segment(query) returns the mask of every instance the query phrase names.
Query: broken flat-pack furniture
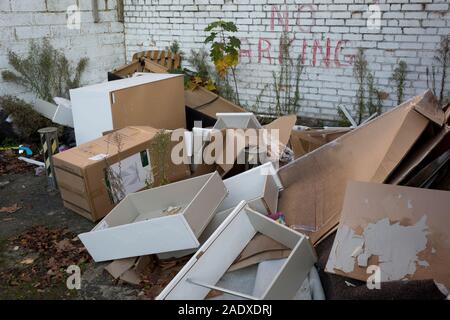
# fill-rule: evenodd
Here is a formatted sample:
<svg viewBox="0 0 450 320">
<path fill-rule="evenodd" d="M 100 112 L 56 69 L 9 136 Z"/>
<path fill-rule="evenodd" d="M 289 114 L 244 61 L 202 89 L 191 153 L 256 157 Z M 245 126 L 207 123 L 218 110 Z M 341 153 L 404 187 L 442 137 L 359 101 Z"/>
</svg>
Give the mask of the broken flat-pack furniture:
<svg viewBox="0 0 450 320">
<path fill-rule="evenodd" d="M 73 116 L 77 145 L 87 142 L 102 136 L 103 132 L 123 128 L 127 126 L 151 126 L 158 129 L 174 129 L 185 128 L 186 122 L 185 112 L 183 75 L 149 73 L 142 76 L 98 84 L 70 90 Z"/>
<path fill-rule="evenodd" d="M 374 182 L 384 182 L 402 160 L 431 121 L 442 127 L 445 121 L 443 112 L 430 90 L 423 94 L 413 98 L 360 127 L 288 164 L 280 169 L 278 173 L 284 188 L 280 195 L 279 210 L 285 214 L 287 225 L 307 233 L 315 245 L 338 226 L 347 181 L 352 180 Z"/>
<path fill-rule="evenodd" d="M 292 129 L 296 123 L 297 117 L 294 115 L 280 117 L 269 124 L 262 127 L 253 113 L 234 114 L 217 114 L 218 120 L 213 130 L 221 130 L 224 137 L 223 149 L 215 153 L 217 168 L 221 176 L 225 176 L 237 165 L 257 165 L 269 162 L 279 162 L 281 156 L 289 141 Z M 230 161 L 228 154 L 228 150 L 233 150 L 234 161 Z"/>
<path fill-rule="evenodd" d="M 65 207 L 95 222 L 107 215 L 119 201 L 123 199 L 127 194 L 142 190 L 150 185 L 159 186 L 162 182 L 161 166 L 166 168 L 166 179 L 170 182 L 175 182 L 188 178 L 190 174 L 189 166 L 184 164 L 176 165 L 170 159 L 171 151 L 167 150 L 164 164 L 159 163 L 165 158 L 161 155 L 161 150 L 154 150 L 153 143 L 161 131 L 150 127 L 127 127 L 55 155 L 53 160 L 57 182 Z M 170 146 L 175 146 L 174 141 Z"/>
<path fill-rule="evenodd" d="M 31 104 L 31 105 L 35 111 L 57 124 L 74 128 L 73 121 L 72 111 L 68 104 L 64 104 L 58 103 L 66 99 L 58 98 L 54 98 L 57 105 L 38 98 L 36 98 Z"/>
<path fill-rule="evenodd" d="M 200 239 L 207 240 L 212 234 L 236 207 L 241 201 L 246 201 L 248 206 L 254 210 L 267 215 L 277 212 L 279 192 L 282 188 L 282 186 L 271 163 L 265 164 L 224 180 L 224 184 L 228 191 L 227 195 L 216 211 L 215 215 L 205 230 Z"/>
<path fill-rule="evenodd" d="M 266 215 L 277 212 L 279 191 L 283 188 L 276 174 L 276 170 L 270 162 L 258 167 L 257 167 L 225 180 L 223 182 L 228 192 L 224 199 L 216 210 L 213 217 L 199 238 L 200 243 L 204 243 L 224 221 L 240 202 L 246 201 L 251 208 L 261 213 Z M 179 258 L 196 252 L 189 249 L 188 251 L 177 252 L 158 254 L 159 259 Z M 273 245 L 273 240 L 260 242 L 259 240 L 255 245 L 258 249 L 267 245 Z M 280 245 L 274 245 L 276 249 L 280 249 Z"/>
<path fill-rule="evenodd" d="M 379 276 L 378 281 L 385 282 L 399 280 L 426 280 L 431 279 L 450 288 L 450 192 L 364 182 L 349 182 L 346 191 L 339 227 L 326 267 L 326 271 L 365 281 L 370 277 L 375 280 L 375 267 L 379 268 Z"/>
<path fill-rule="evenodd" d="M 129 195 L 122 201 L 90 232 L 78 235 L 80 239 L 96 262 L 106 261 L 131 257 L 135 257 L 165 252 L 170 252 L 195 248 L 199 246 L 198 238 L 212 218 L 215 211 L 226 196 L 227 191 L 219 175 L 215 173 L 143 191 Z"/>
<path fill-rule="evenodd" d="M 256 117 L 253 113 L 216 113 L 217 121 L 213 128 L 217 130 L 226 129 L 261 129 L 262 127 Z"/>
<path fill-rule="evenodd" d="M 199 87 L 194 90 L 188 89 L 185 90 L 186 113 L 186 128 L 191 131 L 194 126 L 196 121 L 201 121 L 204 127 L 212 127 L 216 121 L 216 113 L 223 112 L 245 112 L 245 109 L 202 87 Z M 168 73 L 170 68 L 177 69 L 180 65 L 181 58 L 178 53 L 169 55 L 166 51 L 163 55 L 162 51 L 147 51 L 138 53 L 133 56 L 133 62 L 115 69 L 111 72 L 108 72 L 108 81 L 113 81 L 122 79 L 133 76 L 136 73 L 140 73 L 144 72 L 151 73 Z"/>
<path fill-rule="evenodd" d="M 217 290 L 243 298 L 254 300 L 259 299 L 292 299 L 303 283 L 316 260 L 315 252 L 306 236 L 279 224 L 267 217 L 249 208 L 244 200 L 235 209 L 176 276 L 157 298 L 161 300 L 180 300 L 184 299 L 197 300 L 205 299 L 210 290 Z M 268 286 L 260 296 L 252 296 L 217 287 L 216 285 L 245 246 L 259 231 L 288 247 L 292 250 L 291 254 Z"/>
</svg>

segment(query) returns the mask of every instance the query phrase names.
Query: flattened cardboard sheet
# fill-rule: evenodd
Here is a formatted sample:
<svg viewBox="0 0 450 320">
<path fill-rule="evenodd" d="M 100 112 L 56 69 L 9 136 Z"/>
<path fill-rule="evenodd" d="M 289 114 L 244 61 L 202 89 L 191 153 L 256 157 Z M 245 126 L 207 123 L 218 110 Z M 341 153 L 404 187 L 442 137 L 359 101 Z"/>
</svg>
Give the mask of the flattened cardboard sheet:
<svg viewBox="0 0 450 320">
<path fill-rule="evenodd" d="M 347 188 L 339 227 L 326 268 L 327 272 L 334 273 L 364 281 L 374 272 L 367 273 L 367 268 L 373 265 L 380 267 L 381 282 L 408 279 L 419 280 L 432 279 L 450 289 L 450 192 L 364 182 L 349 182 Z"/>
<path fill-rule="evenodd" d="M 278 173 L 285 189 L 281 193 L 279 205 L 279 210 L 285 214 L 287 224 L 310 235 L 312 242 L 316 242 L 338 224 L 346 185 L 348 180 L 383 182 L 402 160 L 431 121 L 421 114 L 438 115 L 442 112 L 430 90 L 422 95 L 415 97 L 399 106 L 360 127 L 281 168 Z M 415 110 L 420 107 L 421 113 Z"/>
</svg>

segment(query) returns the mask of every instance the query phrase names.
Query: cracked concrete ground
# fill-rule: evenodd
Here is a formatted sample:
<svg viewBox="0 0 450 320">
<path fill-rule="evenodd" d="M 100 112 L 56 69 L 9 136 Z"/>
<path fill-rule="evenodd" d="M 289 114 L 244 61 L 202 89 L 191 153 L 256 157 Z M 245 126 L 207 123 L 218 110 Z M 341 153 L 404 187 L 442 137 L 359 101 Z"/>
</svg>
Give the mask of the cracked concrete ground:
<svg viewBox="0 0 450 320">
<path fill-rule="evenodd" d="M 2 257 L 0 261 L 0 271 L 8 268 L 24 254 L 19 251 L 14 251 L 8 244 L 7 240 L 24 232 L 33 226 L 41 225 L 51 227 L 60 227 L 65 226 L 71 231 L 76 234 L 88 231 L 94 227 L 93 223 L 63 207 L 62 201 L 58 192 L 47 192 L 47 178 L 43 176 L 35 176 L 33 172 L 28 173 L 6 175 L 0 176 L 0 208 L 8 207 L 17 203 L 22 208 L 15 213 L 9 214 L 0 212 L 0 242 L 4 245 L 0 246 L 0 253 Z M 83 270 L 80 291 L 69 291 L 63 282 L 57 292 L 48 292 L 42 297 L 27 293 L 18 292 L 18 288 L 12 288 L 4 284 L 0 284 L 2 298 L 19 298 L 92 299 L 139 299 L 139 288 L 124 284 L 117 284 L 104 269 L 105 264 L 98 264 L 91 262 Z"/>
</svg>

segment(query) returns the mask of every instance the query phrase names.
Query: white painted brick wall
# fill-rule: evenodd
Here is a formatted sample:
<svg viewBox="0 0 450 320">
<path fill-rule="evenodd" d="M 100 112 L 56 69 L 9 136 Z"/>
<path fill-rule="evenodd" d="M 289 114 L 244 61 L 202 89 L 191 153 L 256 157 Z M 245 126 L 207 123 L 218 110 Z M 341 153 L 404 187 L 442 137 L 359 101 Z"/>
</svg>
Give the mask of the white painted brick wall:
<svg viewBox="0 0 450 320">
<path fill-rule="evenodd" d="M 39 40 L 44 37 L 48 37 L 53 46 L 64 51 L 66 55 L 73 63 L 77 63 L 81 57 L 89 57 L 88 66 L 82 78 L 82 84 L 98 83 L 107 80 L 107 72 L 115 67 L 125 63 L 124 26 L 117 18 L 116 0 L 98 0 L 99 6 L 100 23 L 93 23 L 91 0 L 0 0 L 0 71 L 7 69 L 14 71 L 9 65 L 7 57 L 8 49 L 24 56 L 28 54 L 29 40 L 34 39 Z M 67 7 L 74 4 L 78 5 L 81 11 L 81 30 L 71 30 L 67 28 Z M 17 95 L 26 98 L 30 95 L 24 88 L 13 84 L 4 82 L 0 76 L 0 95 L 9 94 Z"/>
<path fill-rule="evenodd" d="M 304 99 L 299 115 L 326 119 L 336 118 L 337 105 L 341 103 L 351 107 L 354 102 L 357 86 L 353 78 L 352 64 L 347 63 L 358 47 L 365 48 L 369 65 L 374 74 L 376 85 L 391 95 L 384 104 L 387 109 L 396 105 L 396 95 L 391 77 L 393 71 L 400 58 L 407 62 L 409 72 L 405 92 L 407 98 L 423 91 L 426 87 L 426 67 L 431 64 L 441 36 L 450 34 L 449 0 L 379 0 L 382 18 L 380 31 L 367 29 L 368 7 L 375 1 L 369 0 L 173 0 L 125 0 L 125 40 L 128 61 L 135 52 L 166 47 L 174 40 L 178 40 L 184 52 L 188 54 L 192 48 L 201 48 L 206 34 L 203 30 L 209 23 L 221 18 L 235 22 L 240 30 L 238 35 L 242 40 L 242 50 L 250 50 L 250 57 L 242 56 L 239 71 L 240 91 L 242 102 L 252 105 L 256 97 L 265 85 L 273 82 L 272 71 L 278 70 L 279 39 L 282 33 L 283 25 L 280 20 L 288 13 L 288 30 L 295 36 L 291 56 L 295 57 L 302 53 L 305 40 L 305 70 L 301 85 Z M 324 56 L 318 48 L 315 63 L 313 51 L 315 42 L 326 53 L 327 38 L 330 42 L 329 66 L 325 65 Z M 265 49 L 270 44 L 270 60 L 266 57 L 268 52 L 262 52 L 260 61 L 258 47 Z M 269 93 L 262 99 L 266 108 L 271 102 L 273 94 Z"/>
</svg>

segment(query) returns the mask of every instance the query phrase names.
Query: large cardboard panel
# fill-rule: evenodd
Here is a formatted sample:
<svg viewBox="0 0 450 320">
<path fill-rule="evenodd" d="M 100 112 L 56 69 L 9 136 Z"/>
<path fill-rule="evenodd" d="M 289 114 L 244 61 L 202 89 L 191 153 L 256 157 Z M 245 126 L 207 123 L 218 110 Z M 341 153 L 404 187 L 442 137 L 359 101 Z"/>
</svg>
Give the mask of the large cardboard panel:
<svg viewBox="0 0 450 320">
<path fill-rule="evenodd" d="M 338 232 L 327 264 L 326 271 L 365 281 L 371 274 L 366 272 L 368 266 L 375 265 L 380 268 L 382 282 L 395 280 L 410 279 L 418 280 L 431 279 L 450 288 L 450 221 L 450 192 L 362 182 L 349 182 L 346 193 Z M 362 267 L 357 260 L 363 254 L 377 252 L 369 258 L 367 266 Z M 352 245 L 351 238 L 362 241 L 358 245 Z"/>
<path fill-rule="evenodd" d="M 414 98 L 332 142 L 325 145 L 281 168 L 278 173 L 285 189 L 281 193 L 279 205 L 279 210 L 285 214 L 288 225 L 308 233 L 314 244 L 338 224 L 344 196 L 344 191 L 348 180 L 369 181 L 383 182 L 399 163 L 425 129 L 430 120 L 422 115 L 426 109 L 431 109 L 427 114 L 437 114 L 440 109 L 431 92 L 427 92 Z M 421 113 L 415 111 L 420 105 Z"/>
<path fill-rule="evenodd" d="M 153 82 L 115 91 L 111 93 L 112 105 L 112 112 L 113 128 L 118 129 L 131 125 L 138 126 L 149 126 L 160 129 L 174 129 L 185 128 L 186 124 L 184 94 L 184 84 L 182 76 L 165 80 Z"/>
</svg>

